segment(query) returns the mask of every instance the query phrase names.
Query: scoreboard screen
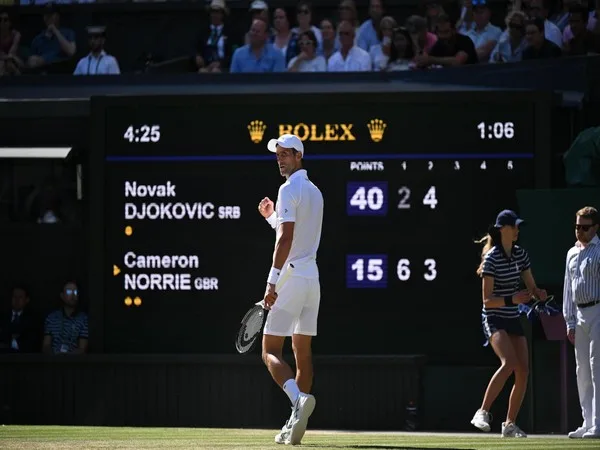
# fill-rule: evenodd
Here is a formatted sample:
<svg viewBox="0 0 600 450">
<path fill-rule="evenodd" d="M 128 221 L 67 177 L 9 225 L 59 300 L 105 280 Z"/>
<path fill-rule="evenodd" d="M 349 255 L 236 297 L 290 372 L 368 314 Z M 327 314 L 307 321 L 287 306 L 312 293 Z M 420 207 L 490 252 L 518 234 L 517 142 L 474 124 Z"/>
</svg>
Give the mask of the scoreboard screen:
<svg viewBox="0 0 600 450">
<path fill-rule="evenodd" d="M 321 189 L 324 199 L 324 220 L 321 244 L 317 257 L 322 291 L 319 331 L 314 350 L 322 354 L 408 353 L 445 354 L 456 351 L 456 339 L 464 341 L 461 348 L 474 349 L 483 343 L 480 326 L 480 281 L 475 274 L 481 249 L 472 241 L 484 234 L 500 209 L 517 207 L 516 190 L 534 187 L 534 158 L 536 147 L 535 100 L 524 93 L 422 93 L 377 94 L 240 96 L 95 98 L 92 103 L 97 123 L 96 156 L 91 170 L 101 186 L 93 192 L 93 261 L 99 272 L 92 292 L 101 303 L 104 352 L 127 353 L 234 353 L 233 338 L 245 311 L 263 295 L 275 241 L 275 232 L 257 212 L 258 203 L 266 195 L 275 201 L 282 179 L 274 155 L 265 148 L 268 140 L 290 131 L 305 142 L 304 166 L 310 179 Z M 453 332 L 457 338 L 444 340 L 444 332 Z"/>
</svg>

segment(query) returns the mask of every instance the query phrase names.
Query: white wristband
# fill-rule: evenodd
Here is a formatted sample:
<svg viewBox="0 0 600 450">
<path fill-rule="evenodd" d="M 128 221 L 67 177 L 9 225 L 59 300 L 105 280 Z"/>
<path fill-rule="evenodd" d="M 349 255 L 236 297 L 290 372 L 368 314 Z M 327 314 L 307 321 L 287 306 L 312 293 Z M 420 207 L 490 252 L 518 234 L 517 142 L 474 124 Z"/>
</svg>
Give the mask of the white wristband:
<svg viewBox="0 0 600 450">
<path fill-rule="evenodd" d="M 267 282 L 270 284 L 276 284 L 279 278 L 281 273 L 281 269 L 278 269 L 274 267 L 271 267 L 268 277 Z"/>
<path fill-rule="evenodd" d="M 277 216 L 275 212 L 273 212 L 266 220 L 270 225 L 273 228 L 275 228 L 277 223 Z"/>
</svg>

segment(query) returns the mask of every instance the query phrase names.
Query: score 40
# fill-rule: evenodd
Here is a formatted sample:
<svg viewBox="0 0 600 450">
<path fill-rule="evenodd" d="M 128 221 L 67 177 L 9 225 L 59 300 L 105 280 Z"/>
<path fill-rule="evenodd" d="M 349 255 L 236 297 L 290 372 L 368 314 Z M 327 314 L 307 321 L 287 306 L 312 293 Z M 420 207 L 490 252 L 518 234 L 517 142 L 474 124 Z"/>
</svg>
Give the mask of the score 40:
<svg viewBox="0 0 600 450">
<path fill-rule="evenodd" d="M 349 182 L 347 186 L 347 199 L 348 197 L 347 211 L 348 215 L 386 215 L 388 208 L 388 182 Z M 411 191 L 407 186 L 403 186 L 398 189 L 398 197 L 397 209 L 411 209 Z M 422 204 L 428 206 L 432 209 L 435 209 L 438 203 L 435 186 L 431 186 L 422 198 Z"/>
</svg>

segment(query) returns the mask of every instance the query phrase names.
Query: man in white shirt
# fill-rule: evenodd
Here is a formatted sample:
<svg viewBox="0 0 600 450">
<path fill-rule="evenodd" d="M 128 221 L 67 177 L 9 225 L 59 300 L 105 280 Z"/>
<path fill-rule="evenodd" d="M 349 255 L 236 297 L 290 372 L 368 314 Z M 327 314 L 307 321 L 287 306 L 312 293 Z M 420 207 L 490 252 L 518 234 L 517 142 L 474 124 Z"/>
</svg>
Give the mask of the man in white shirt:
<svg viewBox="0 0 600 450">
<path fill-rule="evenodd" d="M 340 42 L 340 49 L 329 58 L 328 63 L 328 72 L 347 72 L 372 71 L 372 62 L 369 53 L 354 44 L 355 38 L 355 30 L 351 23 L 347 21 L 341 21 L 338 27 L 338 34 Z"/>
<path fill-rule="evenodd" d="M 87 28 L 89 39 L 90 53 L 86 56 L 80 59 L 74 71 L 73 75 L 116 75 L 120 74 L 120 69 L 116 58 L 106 53 L 104 49 L 106 34 L 106 28 L 103 26 L 92 26 Z"/>
<path fill-rule="evenodd" d="M 258 208 L 260 213 L 276 231 L 276 240 L 272 266 L 268 276 L 264 300 L 269 312 L 265 323 L 262 350 L 262 358 L 275 382 L 284 390 L 292 404 L 292 414 L 280 432 L 275 438 L 275 443 L 299 445 L 305 432 L 308 420 L 316 405 L 315 397 L 309 394 L 313 376 L 311 342 L 316 333 L 320 299 L 320 287 L 316 255 L 320 242 L 323 213 L 323 198 L 321 192 L 308 178 L 306 170 L 301 167 L 304 150 L 302 141 L 295 135 L 285 134 L 277 139 L 270 139 L 267 150 L 276 153 L 280 174 L 288 180 L 280 186 L 276 206 L 267 196 L 261 201 Z M 283 345 L 287 336 L 291 336 L 296 365 L 296 375 L 282 357 Z"/>
<path fill-rule="evenodd" d="M 583 425 L 569 434 L 569 438 L 600 438 L 600 240 L 597 235 L 599 227 L 600 215 L 594 207 L 584 207 L 576 213 L 576 243 L 567 253 L 564 282 L 563 313 L 567 326 L 567 335 L 569 340 L 575 347 L 576 373 L 579 397 L 582 410 Z"/>
<path fill-rule="evenodd" d="M 544 20 L 544 35 L 546 39 L 552 42 L 562 49 L 563 45 L 563 37 L 561 32 L 557 25 L 548 20 L 547 21 L 549 7 L 548 6 L 549 0 L 531 0 L 527 9 L 528 17 L 533 18 L 539 17 Z"/>
</svg>

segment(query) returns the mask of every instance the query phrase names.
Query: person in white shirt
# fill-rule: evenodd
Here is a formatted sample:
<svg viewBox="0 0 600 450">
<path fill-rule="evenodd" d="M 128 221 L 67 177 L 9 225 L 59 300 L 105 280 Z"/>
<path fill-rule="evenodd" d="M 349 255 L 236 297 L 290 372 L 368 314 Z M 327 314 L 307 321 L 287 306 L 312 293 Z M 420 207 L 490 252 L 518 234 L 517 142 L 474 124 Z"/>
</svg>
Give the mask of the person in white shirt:
<svg viewBox="0 0 600 450">
<path fill-rule="evenodd" d="M 80 59 L 74 71 L 73 75 L 116 75 L 120 74 L 120 69 L 117 60 L 113 56 L 106 53 L 104 48 L 106 37 L 106 28 L 103 26 L 92 26 L 87 28 L 89 39 L 90 53 L 86 56 Z"/>
<path fill-rule="evenodd" d="M 269 310 L 263 333 L 262 358 L 275 382 L 284 390 L 292 404 L 292 414 L 280 432 L 275 438 L 275 443 L 296 445 L 300 444 L 305 432 L 308 420 L 316 405 L 315 397 L 309 394 L 312 384 L 313 373 L 312 362 L 312 337 L 317 335 L 317 324 L 320 301 L 319 273 L 316 261 L 316 256 L 320 241 L 323 216 L 323 197 L 319 189 L 309 180 L 306 170 L 301 167 L 304 150 L 302 141 L 294 134 L 285 134 L 276 139 L 271 139 L 268 144 L 268 150 L 276 154 L 280 174 L 288 180 L 280 186 L 276 205 L 266 196 L 259 204 L 258 211 L 276 231 L 276 240 L 272 266 L 268 275 L 264 303 Z M 281 356 L 286 337 L 291 337 L 296 364 L 296 374 Z"/>
<path fill-rule="evenodd" d="M 351 23 L 347 21 L 342 21 L 338 27 L 338 34 L 340 42 L 340 48 L 328 61 L 328 72 L 347 72 L 372 71 L 372 64 L 370 54 L 354 44 L 355 38 L 355 30 Z"/>
<path fill-rule="evenodd" d="M 583 419 L 583 424 L 576 430 L 568 434 L 568 438 L 593 438 L 600 439 L 600 240 L 597 235 L 599 227 L 600 217 L 598 210 L 592 207 L 585 207 L 577 211 L 575 228 L 577 241 L 567 254 L 565 268 L 563 300 L 563 313 L 567 328 L 567 337 L 575 347 L 576 373 L 578 390 Z"/>
<path fill-rule="evenodd" d="M 301 52 L 295 57 L 291 59 L 288 65 L 288 72 L 327 72 L 327 63 L 324 57 L 320 55 L 317 55 L 318 42 L 315 34 L 311 29 L 300 33 L 298 44 Z"/>
<path fill-rule="evenodd" d="M 561 49 L 563 45 L 563 38 L 562 33 L 556 25 L 547 19 L 549 7 L 549 0 L 530 0 L 529 5 L 527 8 L 527 13 L 530 18 L 534 18 L 538 17 L 544 20 L 544 35 L 546 39 L 554 43 Z"/>
</svg>

